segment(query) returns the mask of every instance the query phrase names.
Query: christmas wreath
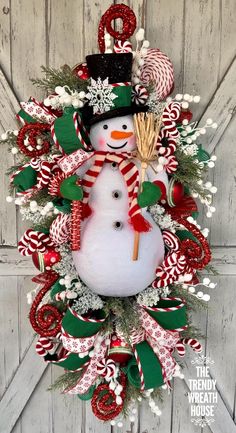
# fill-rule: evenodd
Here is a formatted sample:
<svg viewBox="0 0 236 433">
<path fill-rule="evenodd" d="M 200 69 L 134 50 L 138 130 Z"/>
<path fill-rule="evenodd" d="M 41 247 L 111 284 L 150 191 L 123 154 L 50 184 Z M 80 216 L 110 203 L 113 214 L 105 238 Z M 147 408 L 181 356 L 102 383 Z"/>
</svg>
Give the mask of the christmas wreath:
<svg viewBox="0 0 236 433">
<path fill-rule="evenodd" d="M 173 65 L 167 56 L 158 49 L 149 48 L 149 43 L 144 37 L 144 30 L 140 29 L 135 33 L 136 47 L 128 41 L 136 29 L 136 19 L 132 9 L 122 4 L 110 6 L 100 20 L 98 33 L 99 54 L 87 55 L 86 61 L 71 68 L 66 65 L 60 69 L 42 68 L 46 78 L 33 80 L 35 85 L 45 89 L 47 96 L 42 103 L 32 97 L 22 104 L 17 117 L 21 124 L 19 131 L 6 131 L 1 137 L 15 157 L 15 165 L 9 169 L 10 181 L 10 194 L 6 200 L 16 204 L 23 219 L 31 223 L 19 241 L 18 250 L 24 256 L 30 256 L 39 272 L 32 280 L 38 285 L 28 296 L 30 322 L 38 337 L 36 351 L 45 361 L 62 367 L 65 371 L 55 384 L 66 394 L 75 394 L 82 400 L 91 400 L 92 411 L 100 420 L 110 420 L 121 428 L 123 416 L 129 416 L 131 423 L 135 418 L 135 405 L 143 399 L 147 399 L 152 412 L 159 416 L 161 412 L 156 402 L 163 390 L 170 390 L 172 377 L 183 378 L 178 358 L 184 356 L 186 345 L 196 352 L 201 351 L 196 329 L 191 323 L 191 310 L 205 305 L 211 296 L 200 289 L 204 286 L 211 289 L 215 286 L 208 277 L 201 280 L 200 272 L 204 267 L 210 272 L 211 253 L 207 240 L 208 228 L 201 229 L 196 220 L 198 213 L 196 198 L 206 207 L 207 217 L 211 217 L 215 209 L 212 205 L 212 196 L 217 188 L 205 180 L 207 168 L 214 167 L 216 156 L 210 156 L 200 143 L 207 128 L 217 128 L 210 118 L 203 127 L 193 120 L 190 104 L 199 103 L 200 97 L 187 94 L 171 96 L 174 86 Z M 121 33 L 114 30 L 110 23 L 117 18 L 123 19 L 123 29 Z"/>
</svg>

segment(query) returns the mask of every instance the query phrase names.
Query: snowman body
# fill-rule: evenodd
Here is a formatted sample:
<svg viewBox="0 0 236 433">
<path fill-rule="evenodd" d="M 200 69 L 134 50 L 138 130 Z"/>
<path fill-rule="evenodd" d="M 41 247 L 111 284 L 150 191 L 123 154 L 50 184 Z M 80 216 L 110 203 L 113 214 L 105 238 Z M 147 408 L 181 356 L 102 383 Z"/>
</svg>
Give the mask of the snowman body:
<svg viewBox="0 0 236 433">
<path fill-rule="evenodd" d="M 138 260 L 132 260 L 134 240 L 134 231 L 129 222 L 129 206 L 127 186 L 117 164 L 106 162 L 103 167 L 92 188 L 89 199 L 89 203 L 92 209 L 92 215 L 83 222 L 81 234 L 81 250 L 73 252 L 73 257 L 76 268 L 81 278 L 89 288 L 100 295 L 125 297 L 135 295 L 150 285 L 155 278 L 156 267 L 162 262 L 164 255 L 164 246 L 161 232 L 146 209 L 142 209 L 142 215 L 150 224 L 152 228 L 149 232 L 140 234 L 139 253 Z M 135 138 L 133 132 L 132 116 L 125 116 L 100 122 L 91 129 L 91 142 L 96 150 L 110 151 L 105 148 L 111 146 L 113 153 L 117 147 L 117 152 L 126 151 L 130 152 L 135 149 Z M 164 171 L 157 176 L 150 167 L 147 172 L 147 180 L 158 179 L 167 185 L 167 176 Z M 81 167 L 78 174 L 82 177 L 88 166 Z M 136 165 L 141 166 L 138 160 L 132 160 Z M 88 165 L 94 164 L 92 157 Z M 110 139 L 111 134 L 115 139 Z M 104 128 L 105 124 L 109 128 Z"/>
</svg>

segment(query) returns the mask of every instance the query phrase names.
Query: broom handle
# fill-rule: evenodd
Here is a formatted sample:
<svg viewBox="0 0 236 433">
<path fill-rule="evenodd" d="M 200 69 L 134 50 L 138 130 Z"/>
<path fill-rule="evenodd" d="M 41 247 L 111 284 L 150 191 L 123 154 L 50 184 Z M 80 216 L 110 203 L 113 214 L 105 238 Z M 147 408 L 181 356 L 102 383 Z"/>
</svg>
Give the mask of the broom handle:
<svg viewBox="0 0 236 433">
<path fill-rule="evenodd" d="M 139 247 L 140 233 L 136 231 L 135 232 L 134 238 L 133 255 L 132 260 L 135 261 L 139 260 L 138 259 Z M 142 162 L 141 165 L 141 176 L 140 193 L 142 190 L 142 183 L 144 182 L 145 178 L 146 171 L 147 167 L 147 164 Z"/>
</svg>

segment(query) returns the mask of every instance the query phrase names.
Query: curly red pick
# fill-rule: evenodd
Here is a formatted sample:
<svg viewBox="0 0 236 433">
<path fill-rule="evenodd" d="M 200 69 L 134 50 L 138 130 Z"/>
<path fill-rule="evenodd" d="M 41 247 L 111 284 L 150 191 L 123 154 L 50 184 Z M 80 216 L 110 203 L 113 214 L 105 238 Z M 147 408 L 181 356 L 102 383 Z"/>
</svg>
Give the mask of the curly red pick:
<svg viewBox="0 0 236 433">
<path fill-rule="evenodd" d="M 136 17 L 132 9 L 127 6 L 123 4 L 119 4 L 115 5 L 112 5 L 105 13 L 102 17 L 99 24 L 98 35 L 98 43 L 101 54 L 105 51 L 105 44 L 104 39 L 105 31 L 107 31 L 113 38 L 118 40 L 125 41 L 131 37 L 134 32 L 136 28 Z M 122 32 L 116 31 L 112 28 L 111 22 L 118 18 L 122 19 L 123 23 L 123 27 Z"/>
<path fill-rule="evenodd" d="M 26 124 L 21 128 L 17 137 L 17 144 L 21 152 L 30 157 L 38 157 L 44 154 L 49 152 L 50 146 L 49 142 L 41 135 L 44 133 L 50 131 L 50 125 L 42 123 L 32 123 Z M 42 142 L 41 149 L 37 149 L 38 143 L 36 138 L 40 138 Z M 28 137 L 28 147 L 26 146 L 25 141 Z M 30 150 L 29 147 L 30 145 L 33 149 Z"/>
<path fill-rule="evenodd" d="M 61 328 L 61 324 L 62 314 L 55 306 L 48 304 L 43 305 L 39 310 L 38 308 L 44 296 L 54 283 L 57 281 L 58 277 L 57 273 L 53 271 L 47 272 L 47 280 L 42 288 L 38 294 L 35 298 L 32 305 L 29 316 L 30 321 L 33 328 L 40 336 L 47 337 L 54 337 L 60 332 Z"/>
<path fill-rule="evenodd" d="M 189 222 L 183 218 L 179 217 L 175 217 L 175 220 L 180 224 L 187 228 L 186 229 L 190 231 L 199 242 L 199 244 L 193 240 L 190 239 L 182 240 L 180 250 L 185 256 L 188 264 L 194 269 L 203 269 L 211 260 L 211 251 L 208 243 L 206 239 L 197 227 Z"/>
<path fill-rule="evenodd" d="M 97 387 L 93 394 L 91 405 L 94 414 L 98 418 L 104 421 L 111 420 L 118 416 L 122 411 L 126 394 L 125 390 L 126 384 L 126 377 L 124 373 L 121 373 L 120 382 L 123 387 L 123 389 L 120 395 L 122 399 L 123 403 L 119 406 L 116 402 L 116 396 L 114 391 L 110 389 L 108 383 L 101 384 Z"/>
</svg>

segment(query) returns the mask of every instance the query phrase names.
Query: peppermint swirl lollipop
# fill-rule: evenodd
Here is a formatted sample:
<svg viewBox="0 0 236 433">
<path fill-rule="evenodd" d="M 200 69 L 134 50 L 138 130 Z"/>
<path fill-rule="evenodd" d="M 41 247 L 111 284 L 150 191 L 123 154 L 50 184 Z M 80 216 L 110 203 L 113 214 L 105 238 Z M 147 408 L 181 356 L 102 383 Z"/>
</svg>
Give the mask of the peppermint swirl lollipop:
<svg viewBox="0 0 236 433">
<path fill-rule="evenodd" d="M 152 49 L 147 49 L 147 54 L 144 59 L 144 64 L 141 69 L 141 74 L 140 79 L 142 83 L 146 86 L 150 84 L 154 84 L 156 93 L 158 100 L 162 100 L 166 98 L 171 92 L 173 88 L 174 84 L 174 75 L 173 66 L 170 60 L 167 55 L 163 53 L 158 49 Z"/>
<path fill-rule="evenodd" d="M 114 45 L 114 47 L 113 49 L 115 53 L 128 53 L 132 52 L 132 45 L 129 41 L 125 41 L 117 40 Z"/>
</svg>

